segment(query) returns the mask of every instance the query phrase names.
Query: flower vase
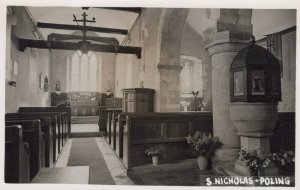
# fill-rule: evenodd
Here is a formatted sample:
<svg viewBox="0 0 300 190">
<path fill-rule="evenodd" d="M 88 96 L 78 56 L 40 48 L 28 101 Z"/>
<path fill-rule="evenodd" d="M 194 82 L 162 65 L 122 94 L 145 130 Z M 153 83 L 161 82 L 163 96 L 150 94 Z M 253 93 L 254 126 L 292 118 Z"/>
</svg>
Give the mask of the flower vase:
<svg viewBox="0 0 300 190">
<path fill-rule="evenodd" d="M 198 166 L 200 170 L 206 170 L 208 167 L 208 161 L 206 157 L 202 156 L 198 156 L 197 160 Z"/>
<path fill-rule="evenodd" d="M 153 165 L 158 165 L 158 155 L 152 155 L 152 161 Z"/>
</svg>

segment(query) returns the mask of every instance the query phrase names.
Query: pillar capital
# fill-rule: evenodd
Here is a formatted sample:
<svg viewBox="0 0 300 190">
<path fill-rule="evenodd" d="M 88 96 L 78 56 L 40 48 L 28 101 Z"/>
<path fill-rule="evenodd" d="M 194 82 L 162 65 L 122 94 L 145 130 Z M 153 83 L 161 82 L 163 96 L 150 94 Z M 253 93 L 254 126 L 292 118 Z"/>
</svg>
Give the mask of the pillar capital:
<svg viewBox="0 0 300 190">
<path fill-rule="evenodd" d="M 213 38 L 207 39 L 206 38 L 206 43 L 207 45 L 205 47 L 208 51 L 211 56 L 215 54 L 216 54 L 224 52 L 237 52 L 239 51 L 249 43 L 249 40 L 252 35 L 249 33 L 234 33 L 227 30 L 227 31 L 216 32 Z"/>
</svg>

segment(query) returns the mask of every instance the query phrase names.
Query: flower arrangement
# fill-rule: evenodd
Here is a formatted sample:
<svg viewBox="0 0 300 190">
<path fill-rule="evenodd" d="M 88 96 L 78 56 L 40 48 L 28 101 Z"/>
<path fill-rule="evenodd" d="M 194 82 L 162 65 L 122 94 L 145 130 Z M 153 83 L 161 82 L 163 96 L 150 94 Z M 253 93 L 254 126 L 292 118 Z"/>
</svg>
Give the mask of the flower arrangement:
<svg viewBox="0 0 300 190">
<path fill-rule="evenodd" d="M 281 171 L 288 172 L 293 172 L 295 164 L 295 155 L 293 151 L 280 151 L 279 153 L 275 153 L 266 155 L 263 155 L 259 154 L 257 150 L 249 151 L 245 150 L 247 149 L 242 149 L 239 153 L 239 160 L 244 161 L 249 169 L 250 173 L 253 177 L 258 175 L 258 171 L 263 168 L 267 168 L 272 161 Z"/>
<path fill-rule="evenodd" d="M 293 151 L 284 151 L 282 150 L 278 153 L 273 153 L 271 159 L 272 157 L 272 160 L 279 169 L 283 171 L 290 172 L 294 172 L 295 166 L 295 155 Z"/>
<path fill-rule="evenodd" d="M 193 150 L 194 153 L 198 156 L 206 156 L 204 157 L 210 156 L 214 153 L 216 149 L 220 148 L 223 144 L 219 139 L 218 137 L 213 137 L 210 132 L 209 134 L 208 134 L 204 132 L 201 132 L 197 130 L 195 134 L 191 136 L 192 135 L 188 135 L 187 139 L 187 143 L 192 146 Z"/>
<path fill-rule="evenodd" d="M 239 153 L 239 159 L 242 161 L 244 161 L 249 169 L 251 176 L 258 176 L 258 173 L 259 169 L 268 167 L 268 166 L 271 162 L 271 160 L 268 155 L 266 156 L 259 154 L 257 150 L 249 151 L 245 150 L 247 149 L 242 149 Z"/>
<path fill-rule="evenodd" d="M 161 147 L 159 146 L 151 146 L 153 147 L 148 147 L 150 148 L 146 149 L 145 154 L 149 155 L 147 156 L 154 155 L 159 155 L 161 152 Z"/>
<path fill-rule="evenodd" d="M 204 99 L 202 96 L 200 99 L 199 97 L 199 105 L 200 111 L 203 111 L 205 108 L 207 104 L 208 103 L 204 102 L 203 98 Z"/>
</svg>

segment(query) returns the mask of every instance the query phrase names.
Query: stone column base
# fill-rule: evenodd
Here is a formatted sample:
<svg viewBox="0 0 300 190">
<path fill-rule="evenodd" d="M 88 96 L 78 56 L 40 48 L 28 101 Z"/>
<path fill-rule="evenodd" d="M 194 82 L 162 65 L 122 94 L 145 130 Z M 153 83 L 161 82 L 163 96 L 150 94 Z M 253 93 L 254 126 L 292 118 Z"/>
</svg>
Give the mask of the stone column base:
<svg viewBox="0 0 300 190">
<path fill-rule="evenodd" d="M 251 176 L 249 169 L 246 164 L 246 163 L 240 160 L 237 160 L 235 163 L 235 172 L 236 172 L 241 175 L 246 176 Z M 278 168 L 277 168 L 272 164 L 270 164 L 267 168 L 263 168 L 258 171 L 258 175 L 261 176 L 278 176 Z"/>
<path fill-rule="evenodd" d="M 246 136 L 242 136 L 240 137 L 241 141 L 241 145 L 243 149 L 244 148 L 248 151 L 250 151 L 257 150 L 259 154 L 265 155 L 263 154 L 269 154 L 270 152 L 270 143 L 269 136 L 261 137 L 254 137 Z"/>
<path fill-rule="evenodd" d="M 230 170 L 234 168 L 234 164 L 236 159 L 238 158 L 238 154 L 240 150 L 240 147 L 223 147 L 219 149 L 215 152 L 212 162 L 212 168 L 217 168 L 230 169 Z"/>
</svg>

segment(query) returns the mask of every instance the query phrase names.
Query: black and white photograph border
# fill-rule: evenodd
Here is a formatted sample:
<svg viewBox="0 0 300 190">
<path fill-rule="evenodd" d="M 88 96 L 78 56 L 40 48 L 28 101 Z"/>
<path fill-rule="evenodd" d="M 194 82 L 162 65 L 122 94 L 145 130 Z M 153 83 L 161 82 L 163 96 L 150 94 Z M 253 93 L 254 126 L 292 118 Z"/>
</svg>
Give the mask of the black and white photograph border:
<svg viewBox="0 0 300 190">
<path fill-rule="evenodd" d="M 296 122 L 299 106 L 296 100 L 300 83 L 295 80 L 299 73 L 296 63 L 299 58 L 299 33 L 298 29 L 300 2 L 293 0 L 240 1 L 236 0 L 185 0 L 144 1 L 130 0 L 123 1 L 113 0 L 64 0 L 41 1 L 35 0 L 4 0 L 0 5 L 0 60 L 1 64 L 0 75 L 6 82 L 0 84 L 3 95 L 0 99 L 2 120 L 0 168 L 0 189 L 61 189 L 65 188 L 80 189 L 154 189 L 237 188 L 278 187 L 287 189 L 299 187 L 299 183 L 296 179 L 299 172 Z"/>
</svg>

